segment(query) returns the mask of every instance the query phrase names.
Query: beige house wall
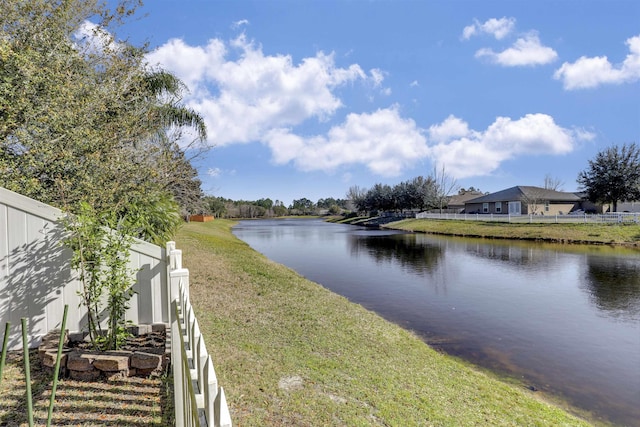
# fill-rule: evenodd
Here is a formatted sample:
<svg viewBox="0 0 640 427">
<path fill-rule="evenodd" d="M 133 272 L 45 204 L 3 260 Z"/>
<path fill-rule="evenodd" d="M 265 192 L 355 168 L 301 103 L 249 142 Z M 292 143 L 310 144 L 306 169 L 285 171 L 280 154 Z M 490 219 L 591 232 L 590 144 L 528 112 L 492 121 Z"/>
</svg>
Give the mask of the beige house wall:
<svg viewBox="0 0 640 427">
<path fill-rule="evenodd" d="M 527 204 L 521 201 L 521 215 L 528 215 L 529 213 L 543 215 L 558 215 L 567 214 L 576 207 L 576 203 L 550 202 L 548 206 L 548 210 L 545 210 L 545 201 L 534 204 Z M 488 212 L 483 212 L 483 203 L 472 203 L 466 204 L 465 212 L 467 213 L 508 214 L 509 212 L 508 208 L 509 202 L 504 200 L 501 204 L 501 212 L 496 212 L 496 202 L 488 202 Z"/>
</svg>

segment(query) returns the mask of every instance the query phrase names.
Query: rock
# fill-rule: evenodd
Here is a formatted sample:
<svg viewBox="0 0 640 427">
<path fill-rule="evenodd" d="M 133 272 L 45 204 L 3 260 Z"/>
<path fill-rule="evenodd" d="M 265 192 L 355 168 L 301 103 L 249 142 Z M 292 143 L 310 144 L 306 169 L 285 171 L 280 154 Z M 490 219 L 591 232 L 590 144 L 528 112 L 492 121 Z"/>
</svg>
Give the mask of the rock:
<svg viewBox="0 0 640 427">
<path fill-rule="evenodd" d="M 128 332 L 135 336 L 138 336 L 150 334 L 152 331 L 152 325 L 133 325 L 127 327 Z"/>
<path fill-rule="evenodd" d="M 54 368 L 56 363 L 57 355 L 57 349 L 55 350 L 49 350 L 45 352 L 41 358 L 41 362 L 45 367 Z M 60 363 L 60 367 L 62 368 L 66 367 L 67 359 L 67 354 L 71 351 L 67 349 L 63 349 L 61 356 Z"/>
<path fill-rule="evenodd" d="M 69 334 L 69 341 L 73 343 L 82 342 L 88 337 L 88 333 L 84 332 L 74 332 Z"/>
<path fill-rule="evenodd" d="M 163 356 L 149 353 L 141 352 L 134 352 L 131 357 L 131 366 L 138 369 L 143 370 L 151 369 L 152 370 L 158 370 L 162 369 L 163 360 Z"/>
<path fill-rule="evenodd" d="M 71 371 L 90 371 L 94 370 L 93 364 L 96 354 L 82 353 L 75 351 L 68 353 L 67 360 L 67 368 Z"/>
<path fill-rule="evenodd" d="M 102 354 L 93 355 L 95 358 L 93 362 L 93 366 L 97 369 L 110 372 L 128 370 L 129 368 L 129 357 L 124 355 Z"/>
</svg>

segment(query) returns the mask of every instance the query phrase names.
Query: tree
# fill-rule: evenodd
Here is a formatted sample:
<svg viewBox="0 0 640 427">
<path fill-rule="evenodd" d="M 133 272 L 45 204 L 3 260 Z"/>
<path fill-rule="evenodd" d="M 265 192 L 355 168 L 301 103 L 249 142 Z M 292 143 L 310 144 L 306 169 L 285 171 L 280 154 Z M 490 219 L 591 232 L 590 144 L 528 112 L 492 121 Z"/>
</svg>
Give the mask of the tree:
<svg viewBox="0 0 640 427">
<path fill-rule="evenodd" d="M 598 203 L 611 203 L 615 213 L 619 201 L 631 201 L 640 200 L 640 147 L 635 143 L 625 144 L 621 147 L 615 145 L 599 152 L 593 160 L 589 160 L 589 167 L 578 174 L 577 182 L 586 193 L 590 201 Z"/>
<path fill-rule="evenodd" d="M 55 1 L 35 0 L 2 2 L 0 6 L 0 186 L 78 214 L 80 203 L 89 203 L 102 218 L 102 213 L 113 212 L 125 215 L 128 209 L 138 210 L 150 200 L 164 201 L 163 209 L 151 209 L 144 215 L 146 226 L 170 228 L 153 230 L 135 226 L 141 233 L 135 237 L 168 236 L 176 225 L 174 219 L 180 202 L 185 212 L 197 211 L 201 193 L 197 174 L 177 142 L 183 126 L 193 127 L 202 141 L 207 133 L 202 118 L 180 104 L 183 86 L 177 78 L 161 70 L 150 71 L 145 61 L 146 49 L 118 41 L 114 33 L 108 30 L 134 12 L 138 1 L 121 0 L 111 12 L 105 3 L 88 0 Z M 86 23 L 89 18 L 98 19 L 98 24 L 92 27 Z"/>
<path fill-rule="evenodd" d="M 189 206 L 200 197 L 200 185 L 195 172 L 179 145 L 180 129 L 186 126 L 195 129 L 198 140 L 205 140 L 206 130 L 201 116 L 181 105 L 180 93 L 184 88 L 176 77 L 160 70 L 151 71 L 145 61 L 146 49 L 117 40 L 112 28 L 134 12 L 140 0 L 119 0 L 112 11 L 106 2 L 91 0 L 13 0 L 0 3 L 0 185 L 61 208 L 70 213 L 66 221 L 69 233 L 66 245 L 73 250 L 73 263 L 85 285 L 83 298 L 89 312 L 89 329 L 95 333 L 104 312 L 109 318 L 108 348 L 117 347 L 135 275 L 127 268 L 128 250 L 135 236 L 162 245 L 180 224 L 178 201 Z M 99 22 L 95 25 L 88 23 L 91 18 Z M 105 299 L 107 307 L 103 310 L 100 306 Z"/>
<path fill-rule="evenodd" d="M 361 211 L 365 211 L 366 209 L 365 205 L 365 201 L 367 190 L 356 185 L 351 187 L 346 194 L 347 199 L 351 201 L 356 210 Z"/>
<path fill-rule="evenodd" d="M 564 182 L 558 178 L 553 178 L 550 174 L 546 174 L 544 180 L 544 184 L 543 188 L 548 190 L 561 191 L 564 184 Z"/>
<path fill-rule="evenodd" d="M 431 178 L 435 185 L 435 199 L 436 205 L 440 210 L 441 213 L 443 208 L 448 202 L 448 200 L 451 193 L 456 191 L 458 187 L 457 182 L 454 178 L 446 173 L 444 165 L 439 171 L 436 165 L 432 173 Z"/>
<path fill-rule="evenodd" d="M 227 210 L 225 202 L 227 201 L 221 197 L 205 196 L 203 199 L 204 205 L 204 209 L 205 213 L 211 214 L 219 218 L 226 214 Z"/>
<path fill-rule="evenodd" d="M 304 197 L 300 199 L 293 200 L 292 204 L 289 209 L 296 210 L 303 215 L 307 215 L 313 213 L 314 205 L 312 201 Z"/>
</svg>

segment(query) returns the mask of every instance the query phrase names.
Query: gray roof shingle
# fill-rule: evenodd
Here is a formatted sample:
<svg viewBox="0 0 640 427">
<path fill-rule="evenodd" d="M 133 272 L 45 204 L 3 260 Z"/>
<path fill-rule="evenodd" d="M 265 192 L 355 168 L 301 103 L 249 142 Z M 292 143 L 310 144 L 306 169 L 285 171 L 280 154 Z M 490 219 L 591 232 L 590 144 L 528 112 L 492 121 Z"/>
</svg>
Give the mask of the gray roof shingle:
<svg viewBox="0 0 640 427">
<path fill-rule="evenodd" d="M 532 186 L 517 186 L 469 200 L 465 203 L 477 203 L 514 201 L 535 200 L 562 201 L 565 202 L 576 202 L 582 200 L 575 193 L 563 192 Z"/>
</svg>

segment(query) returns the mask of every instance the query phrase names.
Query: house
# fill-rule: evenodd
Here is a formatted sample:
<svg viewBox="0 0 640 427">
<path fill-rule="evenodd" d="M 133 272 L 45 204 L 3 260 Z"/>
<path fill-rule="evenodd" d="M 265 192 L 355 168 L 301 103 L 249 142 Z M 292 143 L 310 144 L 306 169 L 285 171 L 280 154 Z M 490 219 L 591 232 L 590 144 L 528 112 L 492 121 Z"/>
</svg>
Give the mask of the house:
<svg viewBox="0 0 640 427">
<path fill-rule="evenodd" d="M 613 212 L 613 205 L 610 203 L 596 203 L 589 201 L 587 192 L 578 192 L 577 195 L 582 199 L 580 208 L 587 213 L 596 213 L 600 214 Z M 617 212 L 628 213 L 640 213 L 640 201 L 618 201 L 617 206 Z"/>
<path fill-rule="evenodd" d="M 472 199 L 477 198 L 485 194 L 480 191 L 471 190 L 473 191 L 466 190 L 462 190 L 457 194 L 449 197 L 447 207 L 448 212 L 462 213 L 464 211 L 466 202 Z"/>
<path fill-rule="evenodd" d="M 640 212 L 640 201 L 621 201 L 623 202 L 618 202 L 617 209 L 618 212 L 626 212 L 633 213 Z"/>
<path fill-rule="evenodd" d="M 516 186 L 507 189 L 492 193 L 469 200 L 465 204 L 465 212 L 470 213 L 493 214 L 507 214 L 516 215 L 525 214 L 554 215 L 567 214 L 572 211 L 580 208 L 582 199 L 574 193 L 568 192 L 563 192 L 532 186 Z"/>
</svg>

